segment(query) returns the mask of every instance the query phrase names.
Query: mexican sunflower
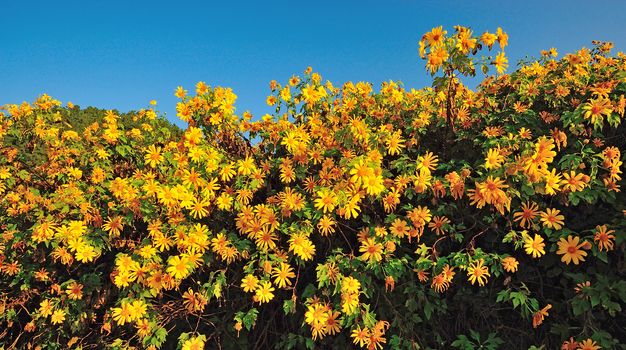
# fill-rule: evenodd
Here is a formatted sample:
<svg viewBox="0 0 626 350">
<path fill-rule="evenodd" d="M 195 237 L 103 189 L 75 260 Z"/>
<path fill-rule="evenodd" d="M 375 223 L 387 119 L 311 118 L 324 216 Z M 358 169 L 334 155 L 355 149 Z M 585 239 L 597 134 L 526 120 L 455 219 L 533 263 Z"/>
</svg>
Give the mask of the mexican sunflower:
<svg viewBox="0 0 626 350">
<path fill-rule="evenodd" d="M 588 254 L 583 250 L 588 243 L 585 242 L 579 243 L 580 240 L 579 237 L 572 237 L 571 235 L 566 238 L 568 239 L 562 238 L 561 237 L 559 242 L 557 242 L 559 249 L 557 250 L 557 254 L 562 255 L 561 260 L 562 261 L 569 265 L 571 261 L 576 265 L 585 260 L 584 258 Z"/>
</svg>

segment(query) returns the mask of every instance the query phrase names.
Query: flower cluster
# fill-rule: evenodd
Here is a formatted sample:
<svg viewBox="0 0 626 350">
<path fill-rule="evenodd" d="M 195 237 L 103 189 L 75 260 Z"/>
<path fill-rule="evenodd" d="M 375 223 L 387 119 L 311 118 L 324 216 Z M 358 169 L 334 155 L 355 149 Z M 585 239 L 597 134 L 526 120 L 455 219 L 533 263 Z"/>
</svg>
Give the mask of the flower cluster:
<svg viewBox="0 0 626 350">
<path fill-rule="evenodd" d="M 103 346 L 118 349 L 179 347 L 200 350 L 207 344 L 257 348 L 356 346 L 369 349 L 453 346 L 467 338 L 443 319 L 474 314 L 519 328 L 521 319 L 531 333 L 551 322 L 556 328 L 544 334 L 547 345 L 579 350 L 617 345 L 620 329 L 612 319 L 626 304 L 623 262 L 626 200 L 621 190 L 626 98 L 626 56 L 610 54 L 610 44 L 602 43 L 558 59 L 555 48 L 506 75 L 508 35 L 500 29 L 477 36 L 468 28 L 458 26 L 450 36 L 441 26 L 423 35 L 418 49 L 434 79 L 433 87 L 408 90 L 395 81 L 384 82 L 379 90 L 364 82 L 335 85 L 310 68 L 283 84 L 272 80 L 266 102 L 274 111 L 256 119 L 248 112 L 236 115 L 234 91 L 198 82 L 194 94 L 177 87 L 177 115 L 189 125 L 184 131 L 166 127 L 154 104 L 133 114 L 106 111 L 79 129 L 74 119 L 81 108 L 43 95 L 34 102 L 5 106 L 0 113 L 0 330 L 0 346 L 50 344 L 49 348 Z M 487 75 L 475 91 L 461 83 L 461 76 L 476 76 L 476 63 L 486 75 L 492 65 L 498 76 Z M 461 330 L 500 331 L 471 316 Z M 499 46 L 496 55 L 476 59 L 477 52 L 489 52 Z M 481 306 L 479 311 L 466 307 L 470 297 Z M 569 331 L 588 338 L 573 340 Z"/>
</svg>

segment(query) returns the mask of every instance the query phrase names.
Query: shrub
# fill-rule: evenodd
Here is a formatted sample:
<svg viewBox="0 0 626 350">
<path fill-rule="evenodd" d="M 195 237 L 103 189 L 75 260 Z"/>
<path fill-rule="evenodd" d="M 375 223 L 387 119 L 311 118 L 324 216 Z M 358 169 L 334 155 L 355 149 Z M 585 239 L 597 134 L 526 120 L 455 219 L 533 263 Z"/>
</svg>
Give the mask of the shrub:
<svg viewBox="0 0 626 350">
<path fill-rule="evenodd" d="M 7 105 L 1 117 L 0 215 L 0 347 L 49 349 L 68 348 L 226 348 L 347 348 L 353 346 L 371 349 L 473 348 L 562 348 L 569 349 L 626 348 L 622 307 L 626 304 L 624 261 L 626 201 L 620 189 L 625 133 L 622 121 L 626 104 L 626 60 L 623 54 L 610 55 L 611 44 L 602 42 L 559 59 L 554 48 L 505 75 L 507 35 L 501 30 L 476 36 L 468 28 L 456 27 L 450 35 L 439 26 L 423 36 L 418 50 L 434 80 L 431 88 L 405 90 L 400 82 L 386 81 L 376 93 L 371 84 L 349 82 L 338 88 L 308 68 L 303 76 L 293 76 L 283 85 L 273 80 L 267 102 L 276 112 L 255 119 L 249 113 L 235 114 L 236 95 L 229 89 L 198 83 L 193 96 L 179 86 L 177 113 L 189 126 L 182 134 L 167 126 L 152 105 L 123 120 L 112 110 L 90 125 L 73 126 L 65 121 L 75 110 L 44 94 L 31 104 Z M 485 77 L 475 91 L 464 85 L 461 78 L 477 76 L 477 67 Z"/>
</svg>

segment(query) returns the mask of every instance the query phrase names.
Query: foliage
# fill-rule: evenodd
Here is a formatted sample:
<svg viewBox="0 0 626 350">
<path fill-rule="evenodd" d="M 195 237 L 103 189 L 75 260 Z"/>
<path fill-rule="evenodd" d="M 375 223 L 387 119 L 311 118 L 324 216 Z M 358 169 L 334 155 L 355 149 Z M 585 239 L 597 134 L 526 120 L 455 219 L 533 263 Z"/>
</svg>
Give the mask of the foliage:
<svg viewBox="0 0 626 350">
<path fill-rule="evenodd" d="M 487 348 L 553 348 L 576 349 L 624 348 L 625 260 L 626 199 L 620 189 L 625 141 L 623 120 L 626 98 L 626 60 L 623 54 L 610 55 L 611 44 L 601 42 L 559 59 L 554 48 L 505 75 L 508 64 L 504 51 L 509 37 L 501 29 L 475 37 L 469 28 L 457 27 L 450 36 L 441 26 L 424 35 L 418 49 L 434 79 L 432 88 L 405 90 L 400 82 L 385 82 L 377 93 L 369 83 L 347 83 L 338 88 L 308 68 L 303 76 L 293 76 L 284 85 L 272 80 L 267 102 L 276 112 L 254 119 L 250 113 L 235 114 L 236 95 L 229 89 L 197 83 L 195 96 L 178 87 L 177 114 L 189 127 L 180 133 L 158 118 L 154 105 L 125 117 L 109 110 L 94 123 L 67 122 L 75 110 L 44 94 L 33 103 L 6 106 L 0 118 L 0 230 L 0 348 L 79 349 L 180 348 L 184 350 L 210 348 L 344 349 L 353 346 L 371 349 Z M 485 78 L 475 91 L 462 84 L 461 77 L 476 75 L 477 64 Z"/>
</svg>

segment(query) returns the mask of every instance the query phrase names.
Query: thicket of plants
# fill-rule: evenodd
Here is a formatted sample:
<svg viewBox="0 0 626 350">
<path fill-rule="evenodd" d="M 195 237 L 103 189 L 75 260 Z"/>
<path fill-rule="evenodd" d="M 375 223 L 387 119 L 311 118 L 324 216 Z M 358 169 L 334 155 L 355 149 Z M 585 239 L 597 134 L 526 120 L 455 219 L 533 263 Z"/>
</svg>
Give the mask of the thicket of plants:
<svg viewBox="0 0 626 350">
<path fill-rule="evenodd" d="M 281 83 L 272 80 L 267 102 L 276 112 L 255 118 L 249 113 L 235 114 L 236 95 L 230 89 L 197 83 L 193 96 L 179 86 L 177 114 L 189 127 L 178 132 L 157 115 L 156 104 L 123 117 L 109 110 L 88 124 L 71 121 L 81 110 L 44 95 L 32 103 L 5 106 L 0 117 L 0 349 L 210 349 L 269 348 L 466 349 L 626 349 L 626 300 L 625 261 L 626 198 L 620 188 L 626 139 L 623 120 L 626 103 L 626 57 L 611 53 L 612 44 L 603 42 L 559 58 L 554 48 L 504 74 L 509 64 L 505 54 L 508 36 L 500 29 L 477 36 L 468 28 L 456 27 L 448 32 L 439 27 L 423 35 L 418 50 L 434 80 L 432 87 L 408 90 L 399 82 L 384 82 L 378 91 L 365 81 L 336 86 L 310 69 Z M 464 76 L 485 76 L 474 91 L 463 84 Z"/>
</svg>

